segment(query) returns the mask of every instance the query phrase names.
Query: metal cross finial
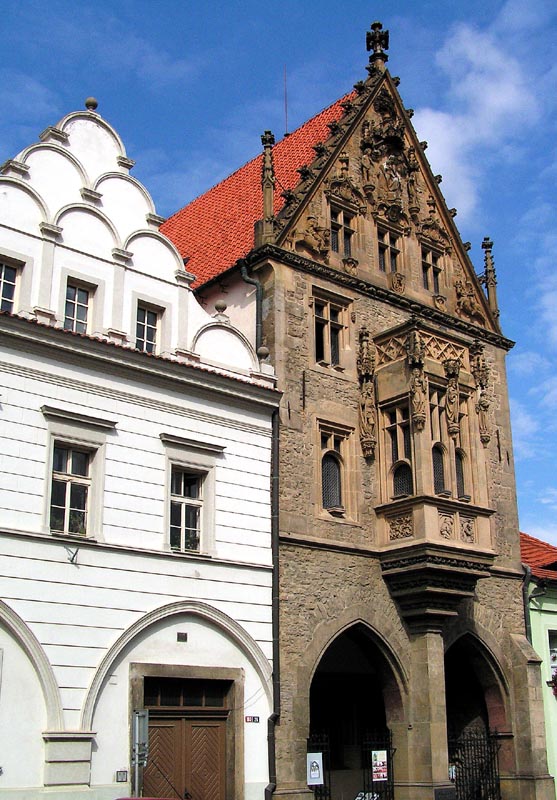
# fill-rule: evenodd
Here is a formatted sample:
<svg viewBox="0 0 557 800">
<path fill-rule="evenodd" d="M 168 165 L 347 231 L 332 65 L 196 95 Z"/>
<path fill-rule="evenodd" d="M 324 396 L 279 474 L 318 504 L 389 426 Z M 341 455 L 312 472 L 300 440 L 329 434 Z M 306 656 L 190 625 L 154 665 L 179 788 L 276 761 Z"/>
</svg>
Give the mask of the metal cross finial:
<svg viewBox="0 0 557 800">
<path fill-rule="evenodd" d="M 366 35 L 366 48 L 368 52 L 372 50 L 372 55 L 370 55 L 370 63 L 377 60 L 387 61 L 388 57 L 384 51 L 389 48 L 389 30 L 382 30 L 382 23 L 377 21 L 371 24 L 371 31 L 368 31 Z"/>
</svg>

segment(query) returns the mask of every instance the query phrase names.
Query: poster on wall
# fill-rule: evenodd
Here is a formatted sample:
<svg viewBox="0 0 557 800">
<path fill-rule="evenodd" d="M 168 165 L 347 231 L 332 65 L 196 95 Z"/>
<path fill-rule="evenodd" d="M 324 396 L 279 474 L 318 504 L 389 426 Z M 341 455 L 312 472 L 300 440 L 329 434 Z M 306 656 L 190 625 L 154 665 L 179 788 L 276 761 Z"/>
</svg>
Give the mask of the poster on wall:
<svg viewBox="0 0 557 800">
<path fill-rule="evenodd" d="M 374 782 L 383 781 L 387 781 L 388 779 L 387 750 L 372 750 L 372 778 Z"/>
<path fill-rule="evenodd" d="M 310 786 L 322 785 L 324 783 L 323 774 L 323 755 L 320 751 L 316 753 L 307 753 L 307 785 Z"/>
</svg>

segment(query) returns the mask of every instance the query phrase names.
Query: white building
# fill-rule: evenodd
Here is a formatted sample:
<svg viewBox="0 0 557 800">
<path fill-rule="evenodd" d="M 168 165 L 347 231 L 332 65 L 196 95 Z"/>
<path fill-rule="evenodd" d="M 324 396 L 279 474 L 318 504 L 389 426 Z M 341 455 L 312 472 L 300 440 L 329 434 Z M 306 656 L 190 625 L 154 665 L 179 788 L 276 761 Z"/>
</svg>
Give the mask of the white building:
<svg viewBox="0 0 557 800">
<path fill-rule="evenodd" d="M 110 800 L 141 790 L 146 795 L 213 800 L 261 798 L 268 780 L 267 719 L 272 712 L 272 555 L 270 475 L 273 413 L 279 400 L 270 366 L 259 361 L 252 344 L 230 325 L 223 308 L 208 314 L 192 296 L 189 276 L 174 246 L 158 230 L 160 223 L 149 194 L 129 173 L 132 165 L 116 132 L 96 113 L 92 99 L 84 111 L 69 114 L 0 170 L 0 438 L 0 795 L 17 799 L 87 797 Z M 149 758 L 134 786 L 134 711 L 149 709 Z"/>
</svg>

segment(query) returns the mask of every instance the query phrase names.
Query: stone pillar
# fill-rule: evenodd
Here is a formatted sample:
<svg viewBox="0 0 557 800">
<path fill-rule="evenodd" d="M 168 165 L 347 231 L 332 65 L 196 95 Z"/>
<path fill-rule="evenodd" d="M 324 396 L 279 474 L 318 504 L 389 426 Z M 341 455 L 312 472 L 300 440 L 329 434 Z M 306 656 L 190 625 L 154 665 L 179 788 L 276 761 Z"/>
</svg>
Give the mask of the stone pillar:
<svg viewBox="0 0 557 800">
<path fill-rule="evenodd" d="M 428 630 L 414 634 L 411 647 L 411 661 L 412 687 L 408 725 L 407 776 L 399 775 L 395 758 L 395 780 L 397 800 L 434 800 L 436 789 L 449 789 L 453 786 L 448 778 L 447 726 L 445 697 L 444 644 L 440 631 Z"/>
<path fill-rule="evenodd" d="M 503 797 L 513 800 L 555 800 L 554 780 L 548 773 L 545 734 L 545 726 L 541 690 L 541 660 L 528 641 L 523 635 L 513 634 L 510 637 L 512 645 L 512 663 L 514 695 L 514 749 L 516 761 L 516 773 L 512 775 L 512 765 L 505 763 L 505 741 L 500 755 L 501 787 Z"/>
</svg>

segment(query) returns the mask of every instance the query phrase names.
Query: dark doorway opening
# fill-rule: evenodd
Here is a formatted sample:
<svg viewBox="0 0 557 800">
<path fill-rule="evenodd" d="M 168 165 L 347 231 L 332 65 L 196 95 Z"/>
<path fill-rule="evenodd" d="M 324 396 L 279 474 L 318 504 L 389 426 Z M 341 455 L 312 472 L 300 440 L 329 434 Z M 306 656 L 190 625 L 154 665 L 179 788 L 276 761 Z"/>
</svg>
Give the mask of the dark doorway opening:
<svg viewBox="0 0 557 800">
<path fill-rule="evenodd" d="M 369 784 L 373 776 L 370 765 L 373 758 L 381 758 L 382 751 L 388 751 L 388 764 L 381 770 L 376 764 L 373 791 L 380 797 L 389 797 L 392 780 L 392 754 L 384 699 L 385 675 L 389 668 L 384 657 L 366 627 L 359 624 L 342 633 L 329 647 L 323 656 L 314 675 L 310 692 L 310 748 L 312 742 L 326 742 L 327 753 L 326 762 L 328 785 L 325 791 L 316 789 L 316 795 L 334 800 L 354 800 L 359 793 L 369 794 Z"/>
</svg>

